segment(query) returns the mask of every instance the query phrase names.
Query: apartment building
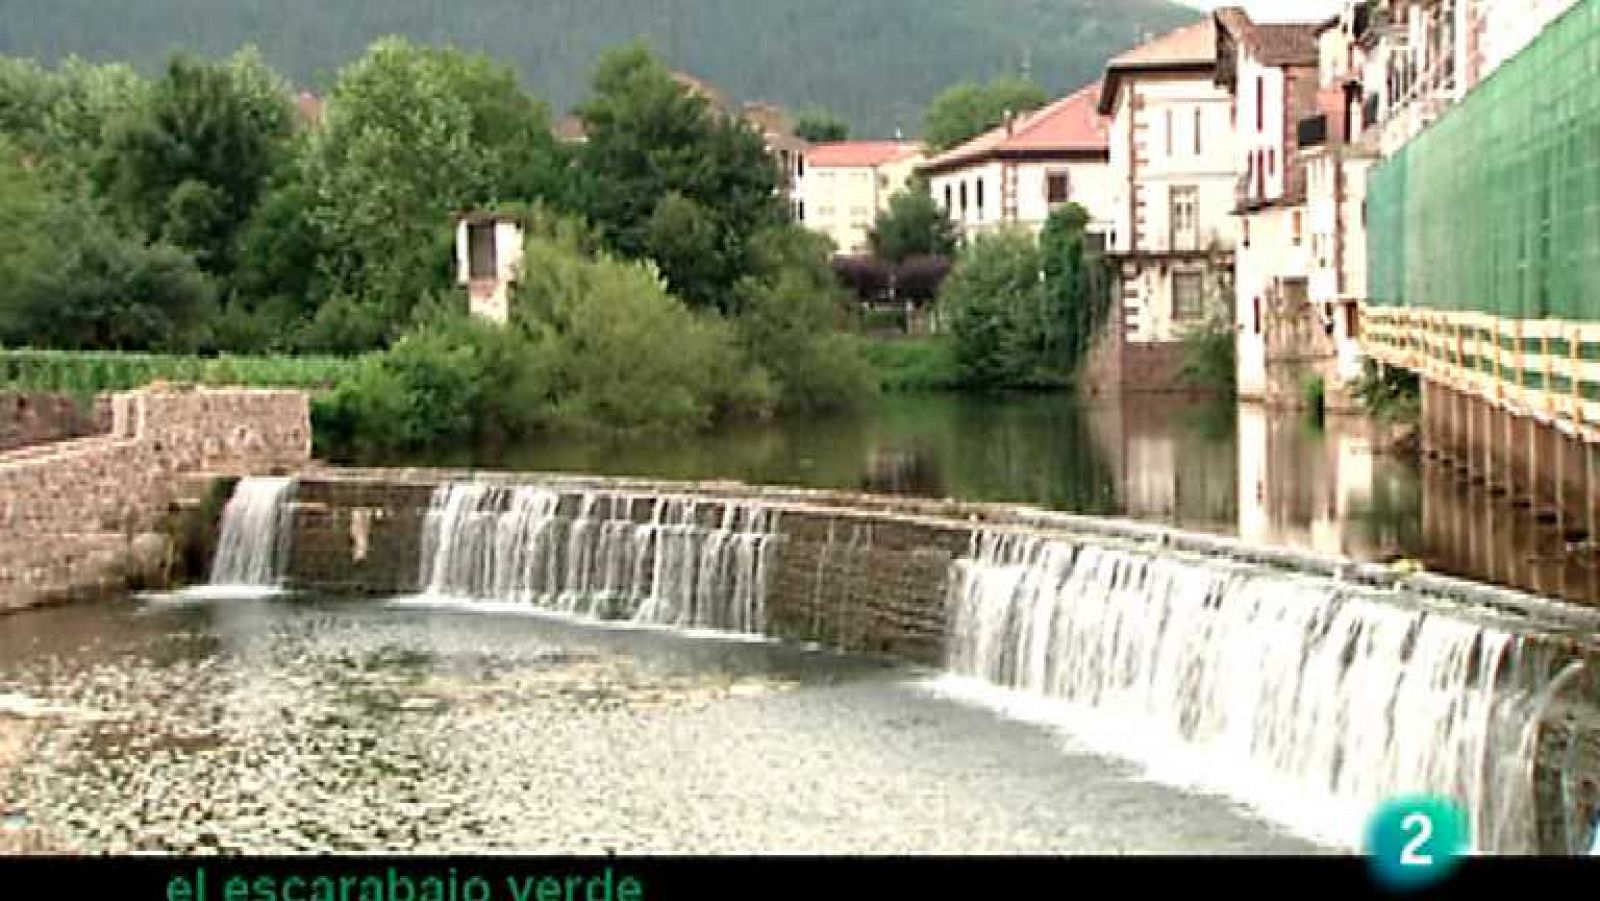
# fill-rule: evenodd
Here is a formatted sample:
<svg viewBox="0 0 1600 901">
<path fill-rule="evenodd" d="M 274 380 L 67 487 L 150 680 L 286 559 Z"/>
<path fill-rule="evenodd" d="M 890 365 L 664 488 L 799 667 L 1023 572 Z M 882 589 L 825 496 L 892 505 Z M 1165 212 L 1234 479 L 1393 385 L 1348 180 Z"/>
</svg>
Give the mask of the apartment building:
<svg viewBox="0 0 1600 901">
<path fill-rule="evenodd" d="M 1090 231 L 1106 237 L 1113 228 L 1116 185 L 1110 163 L 1109 120 L 1098 112 L 1101 84 L 1096 82 L 1033 112 L 1010 118 L 1005 124 L 925 162 L 919 169 L 928 181 L 932 195 L 967 238 L 1005 226 L 1020 226 L 1038 233 L 1054 210 L 1073 202 L 1090 212 Z"/>
<path fill-rule="evenodd" d="M 1238 220 L 1238 243 L 1235 254 L 1235 297 L 1239 394 L 1246 400 L 1292 405 L 1300 401 L 1302 383 L 1332 362 L 1331 326 L 1309 303 L 1310 250 L 1306 174 L 1299 152 L 1299 121 L 1317 109 L 1320 71 L 1316 24 L 1255 24 L 1242 9 L 1225 8 L 1216 12 L 1217 58 L 1216 83 L 1232 94 L 1236 184 L 1233 211 Z"/>
<path fill-rule="evenodd" d="M 1369 139 L 1383 156 L 1390 156 L 1435 122 L 1444 112 L 1542 34 L 1551 24 L 1579 0 L 1367 0 L 1347 3 L 1345 15 L 1358 19 L 1360 39 L 1365 51 L 1365 124 L 1375 130 Z"/>
<path fill-rule="evenodd" d="M 1117 282 L 1111 331 L 1111 381 L 1128 391 L 1164 391 L 1176 387 L 1182 359 L 1181 340 L 1192 329 L 1211 321 L 1234 323 L 1233 255 L 1238 221 L 1233 217 L 1236 155 L 1232 96 L 1217 80 L 1217 25 L 1209 16 L 1118 56 L 1109 63 L 1097 110 L 1110 119 L 1110 163 L 1115 184 L 1109 252 Z"/>
<path fill-rule="evenodd" d="M 1360 344 L 1360 307 L 1367 297 L 1366 185 L 1369 172 L 1378 159 L 1375 149 L 1359 140 L 1365 127 L 1363 115 L 1365 51 L 1360 42 L 1365 21 L 1364 4 L 1352 3 L 1317 29 L 1319 84 L 1317 108 L 1297 124 L 1301 158 L 1305 171 L 1307 194 L 1306 211 L 1310 240 L 1309 300 L 1324 321 L 1331 323 L 1335 358 L 1329 389 L 1330 404 L 1348 405 L 1347 388 L 1361 373 L 1365 357 Z"/>
<path fill-rule="evenodd" d="M 861 254 L 869 251 L 868 237 L 879 213 L 887 208 L 890 198 L 904 189 L 925 158 L 919 144 L 897 141 L 848 141 L 813 145 L 802 157 L 803 174 L 798 179 L 796 221 L 831 238 L 838 254 Z"/>
</svg>

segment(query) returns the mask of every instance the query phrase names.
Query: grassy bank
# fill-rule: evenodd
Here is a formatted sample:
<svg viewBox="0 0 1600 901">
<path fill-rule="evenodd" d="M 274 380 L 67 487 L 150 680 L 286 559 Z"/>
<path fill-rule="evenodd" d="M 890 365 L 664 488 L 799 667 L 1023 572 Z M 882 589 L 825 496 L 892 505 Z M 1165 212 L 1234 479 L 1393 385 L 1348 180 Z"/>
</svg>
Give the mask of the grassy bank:
<svg viewBox="0 0 1600 901">
<path fill-rule="evenodd" d="M 102 392 L 134 389 L 158 381 L 186 384 L 227 385 L 325 390 L 331 388 L 352 370 L 356 362 L 349 358 L 306 356 L 241 356 L 203 357 L 111 352 L 78 352 L 20 349 L 0 349 L 0 386 L 10 390 L 65 393 L 84 398 Z"/>
<path fill-rule="evenodd" d="M 894 338 L 890 339 L 868 339 L 865 343 L 867 359 L 877 374 L 880 390 L 886 393 L 904 393 L 957 390 L 963 386 L 951 343 L 941 338 Z"/>
</svg>

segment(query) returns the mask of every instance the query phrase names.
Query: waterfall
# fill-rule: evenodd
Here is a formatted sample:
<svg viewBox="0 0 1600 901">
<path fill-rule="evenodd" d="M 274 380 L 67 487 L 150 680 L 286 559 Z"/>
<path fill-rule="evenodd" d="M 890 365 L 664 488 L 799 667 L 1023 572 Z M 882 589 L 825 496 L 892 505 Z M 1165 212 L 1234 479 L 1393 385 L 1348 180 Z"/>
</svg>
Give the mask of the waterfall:
<svg viewBox="0 0 1600 901">
<path fill-rule="evenodd" d="M 291 478 L 247 477 L 239 481 L 223 512 L 220 536 L 212 564 L 210 583 L 212 587 L 274 588 L 280 584 L 288 555 L 291 529 L 284 515 L 292 498 L 294 482 Z"/>
<path fill-rule="evenodd" d="M 1468 809 L 1477 852 L 1530 853 L 1534 846 L 1531 771 L 1541 696 L 1551 670 L 1522 638 L 1505 629 L 1431 611 L 1398 598 L 1375 599 L 1368 589 L 1227 564 L 1018 535 L 978 533 L 971 557 L 957 562 L 952 584 L 950 668 L 960 674 L 1059 701 L 1101 726 L 1115 719 L 1126 757 L 1153 759 L 1159 747 L 1214 768 L 1201 781 L 1224 781 L 1223 768 L 1251 783 L 1297 827 L 1358 847 L 1364 818 L 1390 797 L 1423 792 L 1455 797 Z"/>
<path fill-rule="evenodd" d="M 765 595 L 777 515 L 758 502 L 714 501 L 667 495 L 596 492 L 561 492 L 542 487 L 455 483 L 436 489 L 424 525 L 420 583 L 428 596 L 518 602 L 549 610 L 592 618 L 631 620 L 636 623 L 762 634 L 766 625 Z"/>
</svg>

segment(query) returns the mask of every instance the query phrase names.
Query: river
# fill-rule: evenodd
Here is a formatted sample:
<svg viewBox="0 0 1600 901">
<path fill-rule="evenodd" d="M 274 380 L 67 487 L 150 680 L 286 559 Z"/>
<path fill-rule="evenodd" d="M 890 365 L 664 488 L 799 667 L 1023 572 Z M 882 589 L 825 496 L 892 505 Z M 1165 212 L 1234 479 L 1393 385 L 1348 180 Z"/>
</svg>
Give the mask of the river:
<svg viewBox="0 0 1600 901">
<path fill-rule="evenodd" d="M 1225 800 L 1163 786 L 1053 730 L 947 695 L 926 672 L 797 646 L 578 624 L 520 614 L 423 609 L 326 599 L 205 601 L 181 598 L 28 612 L 9 619 L 0 634 L 0 727 L 32 726 L 20 754 L 0 772 L 6 817 L 0 839 L 26 833 L 29 848 L 84 853 L 602 853 L 1301 854 L 1326 850 Z"/>
<path fill-rule="evenodd" d="M 861 415 L 728 426 L 709 433 L 670 440 L 563 437 L 505 447 L 362 460 L 369 465 L 431 465 L 520 471 L 577 472 L 693 480 L 725 480 L 969 500 L 1014 502 L 1085 514 L 1121 516 L 1243 538 L 1251 542 L 1405 565 L 1581 602 L 1600 603 L 1600 577 L 1592 556 L 1569 550 L 1567 532 L 1445 474 L 1385 452 L 1378 432 L 1365 418 L 1332 416 L 1319 424 L 1297 414 L 1153 396 L 1116 403 L 1087 403 L 1062 395 L 1003 396 L 917 395 L 886 397 Z"/>
</svg>

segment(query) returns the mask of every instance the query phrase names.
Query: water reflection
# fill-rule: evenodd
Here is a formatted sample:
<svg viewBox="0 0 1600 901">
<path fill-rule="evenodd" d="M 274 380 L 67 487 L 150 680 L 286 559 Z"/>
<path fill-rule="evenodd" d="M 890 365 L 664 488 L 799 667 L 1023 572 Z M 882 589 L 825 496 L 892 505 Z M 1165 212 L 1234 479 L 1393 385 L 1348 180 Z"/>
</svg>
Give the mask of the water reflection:
<svg viewBox="0 0 1600 901">
<path fill-rule="evenodd" d="M 1272 412 L 1255 406 L 1239 409 L 1238 468 L 1240 475 L 1238 535 L 1246 541 L 1381 561 L 1422 555 L 1420 523 L 1422 500 L 1415 466 L 1381 453 L 1377 432 L 1369 421 L 1360 417 L 1330 416 L 1320 426 L 1300 417 Z"/>
<path fill-rule="evenodd" d="M 1317 425 L 1294 413 L 1168 398 L 1142 398 L 1087 404 L 1062 396 L 967 397 L 889 397 L 869 413 L 855 417 L 741 426 L 679 441 L 560 439 L 494 450 L 356 461 L 366 465 L 423 465 L 738 481 L 970 500 L 1016 502 L 1093 515 L 1117 515 L 1241 537 L 1248 541 L 1382 562 L 1413 559 L 1434 570 L 1579 600 L 1600 600 L 1593 557 L 1576 554 L 1526 513 L 1381 452 L 1380 438 L 1363 418 L 1331 416 Z"/>
</svg>

